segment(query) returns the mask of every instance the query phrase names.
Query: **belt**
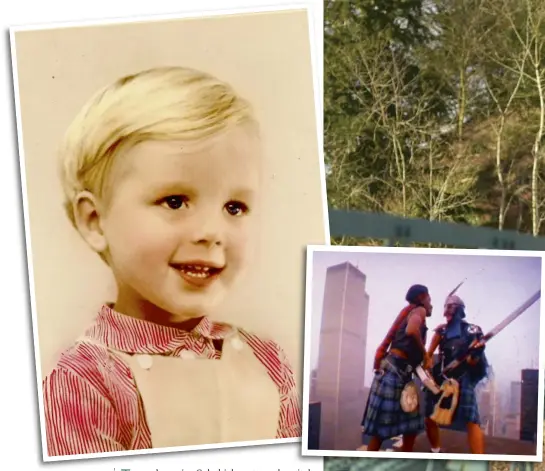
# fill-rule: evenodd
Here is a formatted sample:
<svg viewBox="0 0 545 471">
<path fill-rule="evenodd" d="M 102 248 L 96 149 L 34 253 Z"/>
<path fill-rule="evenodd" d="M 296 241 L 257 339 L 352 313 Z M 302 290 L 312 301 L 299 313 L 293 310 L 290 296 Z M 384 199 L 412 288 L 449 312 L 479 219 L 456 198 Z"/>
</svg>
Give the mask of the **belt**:
<svg viewBox="0 0 545 471">
<path fill-rule="evenodd" d="M 391 366 L 399 372 L 407 375 L 411 375 L 414 371 L 414 367 L 405 359 L 396 356 L 391 354 L 389 354 L 385 359 Z"/>
</svg>

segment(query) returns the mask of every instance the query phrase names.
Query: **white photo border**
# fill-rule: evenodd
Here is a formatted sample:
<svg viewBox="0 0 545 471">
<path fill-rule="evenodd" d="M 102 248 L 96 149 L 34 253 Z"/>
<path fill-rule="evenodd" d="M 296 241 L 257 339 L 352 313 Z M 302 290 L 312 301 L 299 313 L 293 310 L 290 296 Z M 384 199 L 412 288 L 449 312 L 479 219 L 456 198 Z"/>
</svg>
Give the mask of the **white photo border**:
<svg viewBox="0 0 545 471">
<path fill-rule="evenodd" d="M 545 293 L 544 259 L 545 253 L 538 251 L 512 250 L 460 249 L 416 248 L 393 247 L 345 246 L 326 246 L 308 245 L 307 250 L 305 316 L 304 367 L 302 414 L 302 456 L 331 457 L 350 457 L 418 459 L 449 460 L 494 461 L 527 462 L 543 462 L 543 454 L 544 390 L 545 344 L 545 302 L 540 302 L 540 324 L 538 374 L 537 442 L 536 455 L 510 455 L 442 453 L 384 452 L 325 450 L 308 449 L 308 431 L 311 359 L 312 337 L 312 314 L 313 270 L 314 254 L 318 252 L 341 253 L 377 253 L 426 255 L 424 254 L 446 255 L 490 256 L 539 258 L 542 262 L 541 273 L 541 291 Z"/>
<path fill-rule="evenodd" d="M 248 6 L 221 8 L 190 9 L 174 14 L 149 15 L 41 24 L 13 26 L 9 28 L 17 136 L 23 208 L 29 284 L 29 293 L 32 318 L 32 331 L 37 383 L 40 432 L 43 462 L 75 461 L 84 459 L 159 454 L 186 451 L 215 450 L 219 449 L 282 444 L 300 442 L 302 438 L 293 438 L 236 442 L 127 451 L 59 456 L 50 457 L 47 453 L 47 446 L 41 378 L 42 377 L 37 319 L 33 263 L 30 228 L 23 136 L 15 38 L 16 33 L 26 31 L 41 31 L 54 29 L 129 24 L 143 22 L 149 23 L 170 20 L 199 19 L 211 17 L 280 12 L 305 11 L 307 15 L 313 80 L 314 104 L 318 145 L 319 168 L 321 180 L 322 206 L 325 238 L 328 244 L 330 240 L 329 218 L 325 177 L 325 167 L 323 151 L 323 61 L 320 60 L 323 55 L 323 37 L 318 26 L 323 20 L 323 13 L 316 1 L 298 2 L 299 3 L 276 4 L 268 6 Z"/>
</svg>

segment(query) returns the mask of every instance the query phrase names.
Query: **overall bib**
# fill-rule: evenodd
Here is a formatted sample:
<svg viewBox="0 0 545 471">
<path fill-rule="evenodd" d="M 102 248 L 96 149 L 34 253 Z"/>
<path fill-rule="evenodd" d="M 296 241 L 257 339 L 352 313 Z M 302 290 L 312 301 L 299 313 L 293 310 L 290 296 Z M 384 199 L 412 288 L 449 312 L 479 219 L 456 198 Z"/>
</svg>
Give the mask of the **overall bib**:
<svg viewBox="0 0 545 471">
<path fill-rule="evenodd" d="M 178 356 L 130 354 L 106 347 L 129 367 L 144 406 L 146 420 L 150 430 L 153 448 L 191 446 L 208 444 L 260 440 L 270 440 L 276 438 L 280 412 L 280 395 L 277 387 L 250 347 L 241 340 L 236 332 L 224 339 L 221 359 L 198 358 L 197 353 L 186 349 Z M 82 339 L 87 342 L 94 342 L 89 339 Z"/>
</svg>

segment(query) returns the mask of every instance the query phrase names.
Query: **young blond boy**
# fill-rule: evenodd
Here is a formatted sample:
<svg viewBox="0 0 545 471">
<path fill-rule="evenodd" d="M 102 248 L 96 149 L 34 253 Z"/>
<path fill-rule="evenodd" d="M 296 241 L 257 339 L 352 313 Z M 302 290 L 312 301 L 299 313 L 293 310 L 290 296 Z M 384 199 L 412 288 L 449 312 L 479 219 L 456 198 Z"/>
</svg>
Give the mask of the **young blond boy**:
<svg viewBox="0 0 545 471">
<path fill-rule="evenodd" d="M 115 303 L 102 306 L 94 323 L 62 356 L 43 382 L 44 407 L 48 454 L 54 456 L 294 437 L 301 436 L 300 408 L 292 370 L 280 346 L 234 326 L 213 321 L 213 311 L 244 268 L 259 195 L 260 145 L 258 125 L 249 104 L 228 85 L 207 74 L 187 68 L 171 67 L 148 70 L 119 80 L 96 94 L 73 121 L 61 150 L 62 177 L 68 217 L 89 246 L 106 262 L 115 277 L 118 293 Z"/>
</svg>

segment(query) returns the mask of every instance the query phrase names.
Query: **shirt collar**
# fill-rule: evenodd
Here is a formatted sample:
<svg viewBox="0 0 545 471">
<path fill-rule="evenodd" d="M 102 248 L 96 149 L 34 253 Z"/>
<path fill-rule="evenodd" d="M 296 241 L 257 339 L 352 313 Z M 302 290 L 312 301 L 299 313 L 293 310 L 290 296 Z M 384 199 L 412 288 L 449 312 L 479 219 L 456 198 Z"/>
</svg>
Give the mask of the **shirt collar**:
<svg viewBox="0 0 545 471">
<path fill-rule="evenodd" d="M 86 332 L 86 336 L 111 348 L 130 353 L 164 354 L 185 346 L 191 347 L 199 345 L 211 344 L 213 340 L 222 340 L 233 334 L 235 330 L 230 324 L 214 322 L 207 317 L 201 318 L 197 325 L 190 330 L 160 325 L 149 321 L 131 317 L 118 312 L 108 305 L 103 304 L 94 323 Z"/>
</svg>

